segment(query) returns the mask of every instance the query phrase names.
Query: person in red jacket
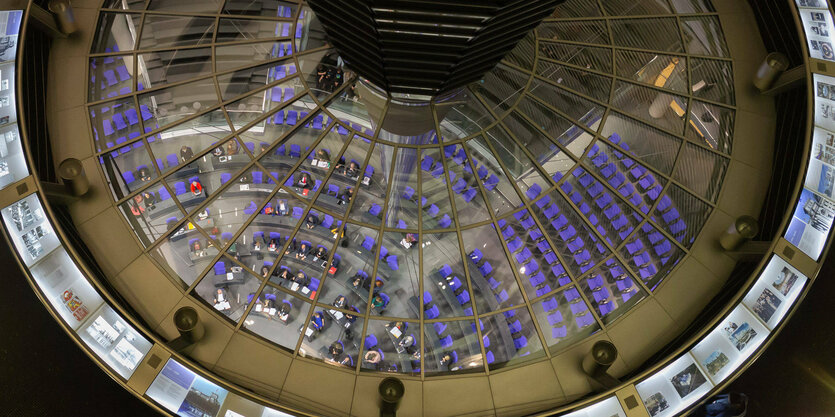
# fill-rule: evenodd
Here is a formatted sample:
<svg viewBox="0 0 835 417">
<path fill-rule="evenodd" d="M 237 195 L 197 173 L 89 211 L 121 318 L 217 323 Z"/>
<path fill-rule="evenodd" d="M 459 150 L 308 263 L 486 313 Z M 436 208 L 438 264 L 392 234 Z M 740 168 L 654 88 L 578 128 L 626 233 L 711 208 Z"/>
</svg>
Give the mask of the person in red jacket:
<svg viewBox="0 0 835 417">
<path fill-rule="evenodd" d="M 196 180 L 195 180 L 191 182 L 190 188 L 193 195 L 197 196 L 201 194 L 203 189 L 202 185 Z"/>
</svg>

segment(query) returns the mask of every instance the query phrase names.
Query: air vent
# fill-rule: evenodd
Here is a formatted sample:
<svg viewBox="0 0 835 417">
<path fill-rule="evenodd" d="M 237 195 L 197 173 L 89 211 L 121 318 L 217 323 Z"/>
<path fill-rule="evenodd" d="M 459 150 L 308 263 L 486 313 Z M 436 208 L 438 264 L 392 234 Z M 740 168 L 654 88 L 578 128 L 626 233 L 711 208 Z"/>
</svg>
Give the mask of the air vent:
<svg viewBox="0 0 835 417">
<path fill-rule="evenodd" d="M 26 183 L 22 183 L 16 187 L 16 192 L 17 190 L 18 195 L 22 195 L 26 193 L 28 190 L 28 186 Z"/>
<path fill-rule="evenodd" d="M 629 397 L 624 398 L 624 402 L 628 410 L 632 410 L 633 409 L 639 405 L 639 403 L 635 397 L 634 395 L 627 396 Z"/>
<path fill-rule="evenodd" d="M 148 366 L 149 366 L 155 369 L 158 368 L 162 361 L 160 357 L 154 354 L 151 354 L 147 362 Z"/>
<path fill-rule="evenodd" d="M 788 260 L 792 260 L 795 254 L 795 250 L 789 246 L 787 246 L 783 249 L 782 253 Z"/>
</svg>

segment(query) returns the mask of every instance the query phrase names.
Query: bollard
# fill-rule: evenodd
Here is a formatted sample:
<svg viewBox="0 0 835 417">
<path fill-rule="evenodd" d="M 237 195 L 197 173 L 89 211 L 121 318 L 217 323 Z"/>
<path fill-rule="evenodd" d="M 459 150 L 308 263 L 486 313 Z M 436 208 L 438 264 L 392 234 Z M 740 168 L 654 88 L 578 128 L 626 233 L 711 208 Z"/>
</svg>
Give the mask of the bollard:
<svg viewBox="0 0 835 417">
<path fill-rule="evenodd" d="M 66 35 L 70 35 L 78 30 L 71 5 L 69 0 L 50 0 L 48 4 L 48 8 L 53 14 L 60 30 Z"/>
<path fill-rule="evenodd" d="M 753 81 L 755 87 L 762 92 L 770 89 L 781 74 L 787 70 L 789 63 L 788 59 L 784 54 L 777 52 L 773 52 L 768 54 L 763 62 L 758 69 Z"/>
<path fill-rule="evenodd" d="M 59 164 L 58 171 L 60 177 L 62 181 L 71 192 L 72 195 L 78 197 L 82 196 L 88 192 L 90 184 L 80 160 L 73 158 L 67 158 Z"/>
<path fill-rule="evenodd" d="M 754 237 L 758 232 L 758 223 L 756 219 L 750 216 L 745 215 L 737 218 L 731 226 L 720 236 L 719 241 L 721 247 L 727 251 L 733 251 L 738 249 L 745 243 Z"/>
</svg>

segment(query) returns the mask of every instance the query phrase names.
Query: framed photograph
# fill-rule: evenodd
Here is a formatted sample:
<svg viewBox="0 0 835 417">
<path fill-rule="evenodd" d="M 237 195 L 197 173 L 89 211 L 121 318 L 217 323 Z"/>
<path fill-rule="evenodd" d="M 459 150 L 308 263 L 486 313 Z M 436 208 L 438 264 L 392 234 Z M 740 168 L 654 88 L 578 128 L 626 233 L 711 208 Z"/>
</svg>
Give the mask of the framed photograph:
<svg viewBox="0 0 835 417">
<path fill-rule="evenodd" d="M 732 321 L 723 329 L 732 345 L 739 351 L 742 351 L 747 345 L 750 342 L 756 338 L 757 333 L 748 322 L 744 322 L 738 325 Z"/>
<path fill-rule="evenodd" d="M 792 272 L 785 266 L 780 272 L 777 277 L 771 285 L 784 296 L 787 296 L 790 291 L 795 284 L 798 278 L 798 276 Z"/>
<path fill-rule="evenodd" d="M 782 302 L 773 292 L 766 288 L 763 291 L 757 299 L 753 307 L 754 313 L 761 318 L 767 324 Z"/>
<path fill-rule="evenodd" d="M 716 350 L 707 357 L 701 364 L 707 369 L 711 376 L 715 376 L 723 367 L 729 363 L 729 359 L 722 351 Z"/>
<path fill-rule="evenodd" d="M 651 416 L 657 416 L 660 412 L 669 408 L 669 404 L 663 395 L 659 391 L 649 397 L 644 401 L 645 406 Z"/>
<path fill-rule="evenodd" d="M 680 398 L 684 398 L 704 384 L 707 380 L 699 370 L 696 364 L 694 362 L 670 379 Z"/>
</svg>

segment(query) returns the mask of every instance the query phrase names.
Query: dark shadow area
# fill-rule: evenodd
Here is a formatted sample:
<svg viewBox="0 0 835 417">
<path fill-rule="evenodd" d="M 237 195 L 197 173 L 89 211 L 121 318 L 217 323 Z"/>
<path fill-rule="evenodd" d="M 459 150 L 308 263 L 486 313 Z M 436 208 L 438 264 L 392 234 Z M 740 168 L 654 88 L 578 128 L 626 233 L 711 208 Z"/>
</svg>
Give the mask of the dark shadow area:
<svg viewBox="0 0 835 417">
<path fill-rule="evenodd" d="M 5 240 L 0 238 L 0 267 L 3 284 L 3 301 L 0 305 L 0 389 L 0 416 L 13 416 L 17 417 L 71 415 L 94 416 L 153 416 L 157 413 L 125 390 L 94 364 L 64 332 L 39 301 L 17 265 Z"/>
</svg>

